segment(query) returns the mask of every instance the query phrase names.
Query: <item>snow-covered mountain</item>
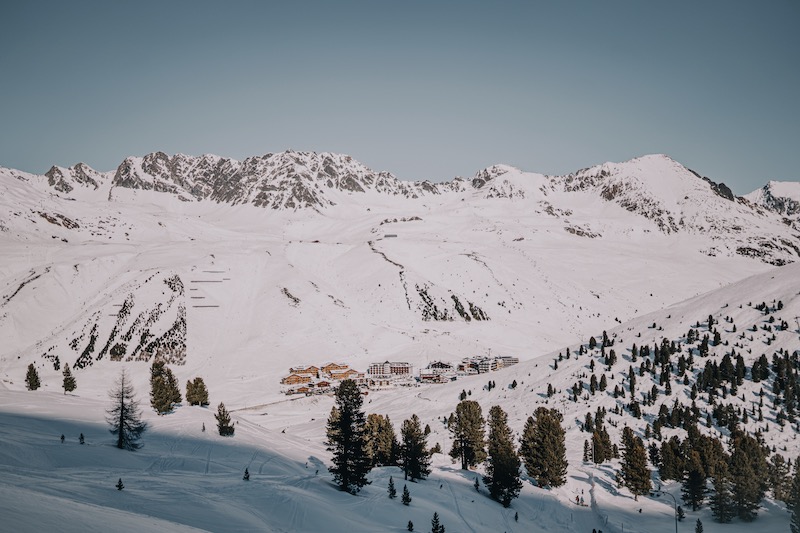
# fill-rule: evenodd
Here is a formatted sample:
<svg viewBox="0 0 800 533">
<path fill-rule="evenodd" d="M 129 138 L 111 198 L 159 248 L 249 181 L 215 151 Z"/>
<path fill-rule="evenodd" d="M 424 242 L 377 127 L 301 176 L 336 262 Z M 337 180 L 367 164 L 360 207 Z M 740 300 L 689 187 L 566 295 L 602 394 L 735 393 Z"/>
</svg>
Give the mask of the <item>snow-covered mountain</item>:
<svg viewBox="0 0 800 533">
<path fill-rule="evenodd" d="M 757 206 L 761 206 L 766 209 L 782 216 L 784 223 L 791 226 L 796 231 L 800 231 L 800 182 L 791 182 L 769 181 L 765 186 L 745 196 L 745 198 Z"/>
</svg>

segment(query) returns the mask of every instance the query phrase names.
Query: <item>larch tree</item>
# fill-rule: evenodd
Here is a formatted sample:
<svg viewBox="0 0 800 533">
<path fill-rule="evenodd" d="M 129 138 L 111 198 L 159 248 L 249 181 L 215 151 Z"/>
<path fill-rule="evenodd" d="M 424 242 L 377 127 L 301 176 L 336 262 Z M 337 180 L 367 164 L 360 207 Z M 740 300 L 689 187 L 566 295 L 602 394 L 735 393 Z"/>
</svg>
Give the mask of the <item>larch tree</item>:
<svg viewBox="0 0 800 533">
<path fill-rule="evenodd" d="M 422 429 L 419 419 L 416 414 L 412 414 L 412 418 L 404 421 L 401 430 L 401 437 L 400 456 L 405 478 L 414 481 L 418 479 L 424 479 L 430 474 L 430 457 L 427 447 L 427 438 Z"/>
<path fill-rule="evenodd" d="M 138 402 L 135 398 L 133 387 L 127 375 L 123 370 L 114 387 L 108 394 L 113 403 L 107 411 L 107 422 L 111 426 L 110 432 L 118 437 L 116 445 L 119 449 L 134 450 L 138 449 L 141 445 L 139 441 L 147 426 L 146 422 L 142 421 Z"/>
<path fill-rule="evenodd" d="M 356 383 L 352 380 L 348 379 L 342 381 L 336 390 L 335 403 L 327 424 L 327 450 L 333 453 L 333 465 L 329 469 L 340 489 L 355 494 L 363 486 L 369 484 L 366 476 L 372 468 L 366 448 L 365 432 L 366 418 L 362 410 L 363 399 Z"/>
<path fill-rule="evenodd" d="M 500 406 L 494 406 L 490 409 L 489 419 L 488 457 L 484 482 L 487 486 L 491 497 L 501 503 L 504 507 L 508 507 L 513 499 L 518 496 L 522 485 L 519 472 L 520 466 L 520 459 L 514 447 L 513 435 L 508 425 L 507 415 Z"/>
<path fill-rule="evenodd" d="M 448 425 L 454 440 L 450 454 L 452 458 L 461 460 L 462 469 L 466 470 L 470 467 L 481 463 L 486 459 L 485 442 L 485 424 L 480 406 L 476 401 L 464 400 L 458 404 L 452 422 Z"/>
</svg>

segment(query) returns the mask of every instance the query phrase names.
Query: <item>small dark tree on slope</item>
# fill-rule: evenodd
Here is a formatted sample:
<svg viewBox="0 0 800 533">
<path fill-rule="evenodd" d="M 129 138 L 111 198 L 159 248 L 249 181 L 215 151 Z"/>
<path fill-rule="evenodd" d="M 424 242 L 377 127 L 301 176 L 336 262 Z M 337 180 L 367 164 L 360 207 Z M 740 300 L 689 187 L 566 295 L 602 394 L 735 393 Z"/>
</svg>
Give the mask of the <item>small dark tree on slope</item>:
<svg viewBox="0 0 800 533">
<path fill-rule="evenodd" d="M 388 495 L 390 499 L 395 499 L 397 494 L 395 486 L 393 481 L 393 477 L 391 475 L 390 477 L 388 487 Z"/>
<path fill-rule="evenodd" d="M 439 517 L 437 512 L 434 513 L 431 523 L 431 533 L 445 533 L 445 528 L 440 522 Z"/>
<path fill-rule="evenodd" d="M 63 372 L 63 384 L 64 394 L 71 392 L 75 390 L 77 386 L 76 381 L 70 370 L 69 365 L 65 364 Z"/>
<path fill-rule="evenodd" d="M 119 449 L 135 450 L 142 445 L 138 442 L 148 425 L 141 420 L 141 413 L 138 402 L 134 396 L 134 389 L 124 370 L 123 370 L 114 387 L 108 394 L 113 404 L 107 411 L 107 422 L 111 426 L 110 432 L 118 437 L 116 445 Z"/>
<path fill-rule="evenodd" d="M 235 429 L 231 422 L 231 418 L 229 413 L 222 402 L 218 406 L 218 410 L 214 417 L 217 421 L 217 425 L 218 431 L 221 436 L 233 436 Z"/>
<path fill-rule="evenodd" d="M 703 526 L 702 521 L 698 518 L 696 522 L 695 529 L 695 533 L 703 533 Z"/>
<path fill-rule="evenodd" d="M 250 480 L 250 476 L 248 468 L 246 468 L 244 472 L 243 479 L 243 480 L 248 481 Z"/>
<path fill-rule="evenodd" d="M 414 527 L 413 522 L 409 520 L 407 524 L 407 529 L 409 532 L 413 532 L 414 531 Z"/>
<path fill-rule="evenodd" d="M 470 400 L 463 400 L 457 406 L 453 422 L 448 426 L 454 438 L 453 447 L 450 453 L 451 457 L 461 460 L 462 469 L 467 469 L 483 462 L 486 458 L 485 443 L 485 431 L 481 408 L 477 402 Z"/>
<path fill-rule="evenodd" d="M 629 427 L 625 427 L 623 431 L 623 443 L 624 449 L 622 461 L 622 478 L 625 484 L 634 495 L 634 499 L 637 500 L 639 495 L 643 495 L 648 493 L 652 487 L 651 482 L 651 474 L 647 462 L 647 456 L 644 445 L 640 437 L 634 435 L 632 431 Z"/>
<path fill-rule="evenodd" d="M 408 490 L 407 485 L 404 484 L 403 492 L 401 497 L 401 501 L 404 505 L 408 506 L 412 500 L 410 493 Z"/>
<path fill-rule="evenodd" d="M 33 363 L 28 365 L 25 381 L 28 390 L 36 390 L 41 386 L 40 381 L 38 373 Z"/>
<path fill-rule="evenodd" d="M 520 461 L 513 444 L 513 434 L 508 426 L 506 413 L 498 406 L 493 406 L 489 413 L 489 424 L 488 459 L 484 481 L 489 489 L 490 496 L 501 503 L 504 507 L 508 507 L 513 499 L 517 497 L 522 485 L 519 476 Z"/>
<path fill-rule="evenodd" d="M 118 491 L 119 491 L 123 490 L 124 486 L 122 482 L 121 478 L 119 478 L 117 484 L 115 485 Z"/>
<path fill-rule="evenodd" d="M 369 484 L 366 476 L 371 469 L 370 459 L 366 450 L 365 427 L 365 415 L 362 410 L 363 398 L 354 380 L 347 379 L 342 381 L 336 391 L 336 404 L 332 409 L 327 425 L 327 450 L 333 452 L 333 465 L 329 469 L 335 481 L 343 491 L 354 493 L 358 492 L 362 486 Z"/>
</svg>

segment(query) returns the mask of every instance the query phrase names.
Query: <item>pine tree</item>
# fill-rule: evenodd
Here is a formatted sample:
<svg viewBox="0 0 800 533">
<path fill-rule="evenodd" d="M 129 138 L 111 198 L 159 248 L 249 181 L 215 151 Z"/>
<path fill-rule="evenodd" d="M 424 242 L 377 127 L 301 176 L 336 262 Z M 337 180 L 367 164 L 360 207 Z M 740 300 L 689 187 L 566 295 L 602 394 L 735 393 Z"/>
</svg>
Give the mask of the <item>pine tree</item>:
<svg viewBox="0 0 800 533">
<path fill-rule="evenodd" d="M 745 521 L 751 521 L 755 519 L 761 501 L 764 497 L 767 486 L 768 469 L 764 451 L 756 439 L 737 430 L 733 432 L 732 437 L 734 450 L 731 455 L 729 469 L 735 510 L 738 517 Z"/>
<path fill-rule="evenodd" d="M 215 418 L 217 422 L 218 431 L 220 436 L 233 436 L 235 429 L 231 421 L 230 415 L 223 402 L 220 402 Z"/>
<path fill-rule="evenodd" d="M 355 494 L 360 488 L 369 483 L 366 476 L 372 468 L 366 448 L 365 432 L 366 418 L 361 408 L 364 400 L 354 380 L 347 379 L 342 381 L 336 391 L 336 404 L 333 408 L 327 424 L 327 450 L 333 452 L 333 465 L 329 469 L 336 483 L 340 486 L 341 490 Z"/>
<path fill-rule="evenodd" d="M 186 388 L 186 401 L 191 405 L 196 405 L 205 406 L 209 405 L 208 392 L 204 380 L 200 377 L 195 377 L 194 381 L 187 381 Z"/>
<path fill-rule="evenodd" d="M 403 492 L 401 497 L 401 501 L 404 505 L 409 506 L 412 500 L 409 490 L 408 492 L 408 490 L 407 485 L 404 484 Z"/>
<path fill-rule="evenodd" d="M 77 386 L 76 381 L 70 370 L 69 365 L 65 364 L 63 372 L 63 384 L 64 394 L 71 392 L 75 390 Z"/>
<path fill-rule="evenodd" d="M 247 467 L 244 472 L 243 479 L 243 480 L 248 481 L 249 481 L 250 477 L 249 471 Z"/>
<path fill-rule="evenodd" d="M 431 533 L 445 533 L 445 528 L 440 522 L 439 517 L 437 512 L 435 512 L 431 521 Z"/>
<path fill-rule="evenodd" d="M 687 505 L 691 505 L 692 511 L 697 511 L 702 505 L 707 491 L 706 484 L 706 476 L 700 455 L 695 449 L 688 452 L 688 459 L 686 463 L 686 471 L 683 479 L 682 492 L 683 494 L 682 499 Z"/>
<path fill-rule="evenodd" d="M 513 499 L 517 498 L 522 485 L 519 475 L 520 461 L 513 443 L 513 435 L 508 425 L 506 413 L 498 406 L 493 406 L 489 413 L 489 428 L 488 459 L 484 481 L 489 489 L 490 496 L 501 503 L 504 507 L 508 507 Z"/>
<path fill-rule="evenodd" d="M 83 433 L 80 433 L 79 438 L 79 443 L 81 444 L 85 444 L 85 439 Z"/>
<path fill-rule="evenodd" d="M 390 499 L 395 499 L 397 494 L 393 480 L 393 476 L 390 476 L 388 487 L 388 495 Z"/>
<path fill-rule="evenodd" d="M 37 371 L 33 363 L 28 365 L 25 381 L 28 390 L 37 390 L 41 385 L 39 376 Z"/>
<path fill-rule="evenodd" d="M 718 467 L 712 480 L 713 484 L 713 492 L 710 498 L 710 506 L 712 514 L 716 521 L 726 523 L 730 522 L 736 513 L 731 492 L 731 486 L 726 465 L 722 464 Z"/>
<path fill-rule="evenodd" d="M 623 443 L 627 443 L 623 453 L 621 473 L 624 483 L 634 495 L 636 501 L 638 496 L 646 494 L 652 489 L 650 470 L 647 463 L 647 456 L 644 445 L 640 437 L 634 436 L 632 431 L 629 427 L 625 427 L 623 431 Z"/>
<path fill-rule="evenodd" d="M 150 380 L 151 388 L 150 396 L 151 400 L 151 405 L 159 415 L 164 415 L 172 410 L 174 405 L 181 402 L 181 394 L 176 380 L 171 370 L 166 366 L 164 361 L 154 361 L 151 367 L 151 376 Z"/>
<path fill-rule="evenodd" d="M 399 446 L 392 424 L 388 416 L 384 416 L 377 414 L 369 414 L 366 419 L 365 430 L 366 450 L 372 467 L 379 466 L 383 466 L 396 464 L 396 457 Z"/>
<path fill-rule="evenodd" d="M 412 521 L 410 520 L 409 520 L 407 525 L 407 529 L 409 532 L 413 532 L 414 530 L 414 526 Z"/>
<path fill-rule="evenodd" d="M 791 533 L 800 533 L 800 456 L 794 461 L 794 474 L 792 477 L 792 481 L 787 500 L 787 509 L 790 513 L 790 527 Z"/>
<path fill-rule="evenodd" d="M 124 370 L 123 370 L 114 387 L 108 394 L 113 404 L 107 411 L 107 422 L 111 426 L 110 432 L 117 436 L 117 447 L 121 449 L 136 450 L 142 445 L 138 442 L 148 425 L 141 420 L 141 413 L 138 402 L 134 396 L 134 390 Z"/>
<path fill-rule="evenodd" d="M 702 521 L 698 518 L 696 521 L 695 529 L 695 533 L 703 533 L 704 530 L 703 527 Z"/>
<path fill-rule="evenodd" d="M 413 481 L 426 478 L 430 472 L 430 456 L 427 449 L 427 438 L 421 429 L 421 425 L 418 417 L 415 413 L 410 419 L 403 422 L 401 433 L 401 463 L 403 467 L 405 479 Z"/>
<path fill-rule="evenodd" d="M 554 409 L 548 409 L 540 407 L 535 411 L 535 417 L 529 417 L 526 422 L 521 440 L 520 455 L 525 465 L 528 475 L 536 479 L 539 486 L 559 487 L 565 483 L 568 463 L 566 459 L 565 432 L 561 425 L 562 415 Z M 588 461 L 589 451 L 589 443 L 585 440 L 584 447 L 584 456 Z"/>
<path fill-rule="evenodd" d="M 481 463 L 486 459 L 485 444 L 485 435 L 484 422 L 480 406 L 477 402 L 470 400 L 464 400 L 457 405 L 453 422 L 449 428 L 454 440 L 450 454 L 452 458 L 461 460 L 462 469 L 466 470 L 470 467 Z"/>
<path fill-rule="evenodd" d="M 791 486 L 790 467 L 781 454 L 776 453 L 770 458 L 769 465 L 769 485 L 774 498 L 778 500 L 786 502 L 788 499 Z"/>
<path fill-rule="evenodd" d="M 119 491 L 123 490 L 124 486 L 122 482 L 121 478 L 119 478 L 117 483 L 115 486 L 117 489 Z"/>
</svg>

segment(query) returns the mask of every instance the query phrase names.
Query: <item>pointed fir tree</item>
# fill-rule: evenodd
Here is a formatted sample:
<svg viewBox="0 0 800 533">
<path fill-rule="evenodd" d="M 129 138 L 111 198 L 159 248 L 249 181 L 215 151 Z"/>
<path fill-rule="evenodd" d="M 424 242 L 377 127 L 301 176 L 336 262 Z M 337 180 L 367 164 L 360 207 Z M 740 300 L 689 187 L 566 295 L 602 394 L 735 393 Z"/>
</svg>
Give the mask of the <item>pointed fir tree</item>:
<svg viewBox="0 0 800 533">
<path fill-rule="evenodd" d="M 410 519 L 407 524 L 407 531 L 412 532 L 414 531 L 414 525 L 412 521 Z"/>
<path fill-rule="evenodd" d="M 413 481 L 420 479 L 424 479 L 430 474 L 430 456 L 427 449 L 427 438 L 421 428 L 420 421 L 416 414 L 413 414 L 410 420 L 404 420 L 401 431 L 401 443 L 400 450 L 401 462 L 404 472 L 405 479 Z"/>
<path fill-rule="evenodd" d="M 119 491 L 123 490 L 124 486 L 122 482 L 121 478 L 119 478 L 117 483 L 115 486 L 117 489 Z"/>
<path fill-rule="evenodd" d="M 29 390 L 37 390 L 41 385 L 39 376 L 37 371 L 33 363 L 30 363 L 27 368 L 26 379 L 25 377 L 26 388 Z"/>
<path fill-rule="evenodd" d="M 223 402 L 219 403 L 217 413 L 214 415 L 217 422 L 217 428 L 220 436 L 234 436 L 235 429 L 232 423 L 230 415 Z"/>
<path fill-rule="evenodd" d="M 79 438 L 79 444 L 85 444 L 85 440 L 84 435 L 83 433 L 80 433 Z"/>
<path fill-rule="evenodd" d="M 342 490 L 355 494 L 360 488 L 369 483 L 366 476 L 371 469 L 370 459 L 367 453 L 365 435 L 366 417 L 361 408 L 363 401 L 361 393 L 353 380 L 347 379 L 342 381 L 336 391 L 335 399 L 336 403 L 328 420 L 327 429 L 327 450 L 333 452 L 333 464 L 329 469 L 336 483 Z"/>
<path fill-rule="evenodd" d="M 107 416 L 106 420 L 111 427 L 110 432 L 117 437 L 116 446 L 120 449 L 124 449 L 132 451 L 137 449 L 142 445 L 138 442 L 148 426 L 142 420 L 138 402 L 134 396 L 134 389 L 124 370 L 123 370 L 114 387 L 108 394 L 113 404 L 106 412 Z"/>
<path fill-rule="evenodd" d="M 401 501 L 404 505 L 409 506 L 412 500 L 410 493 L 408 490 L 407 485 L 404 484 L 403 493 L 402 491 Z"/>
<path fill-rule="evenodd" d="M 63 372 L 63 384 L 64 394 L 71 392 L 75 390 L 77 386 L 76 381 L 70 370 L 69 365 L 65 364 Z"/>
<path fill-rule="evenodd" d="M 698 518 L 696 521 L 695 529 L 695 533 L 703 533 L 704 531 L 702 521 Z"/>
<path fill-rule="evenodd" d="M 437 512 L 434 512 L 431 522 L 431 533 L 445 533 L 445 527 L 441 523 Z"/>
<path fill-rule="evenodd" d="M 520 460 L 513 443 L 513 435 L 508 425 L 506 413 L 498 406 L 493 406 L 489 413 L 489 425 L 488 458 L 484 480 L 489 490 L 490 496 L 501 503 L 504 507 L 508 507 L 513 499 L 518 496 L 522 485 L 519 474 Z"/>
<path fill-rule="evenodd" d="M 568 463 L 566 459 L 565 432 L 561 425 L 562 415 L 554 409 L 548 409 L 541 407 L 535 411 L 535 417 L 528 417 L 522 435 L 519 453 L 525 465 L 528 475 L 535 479 L 540 487 L 548 486 L 555 487 L 563 485 L 566 481 L 566 474 Z M 590 453 L 588 441 L 584 441 L 584 456 L 587 461 Z"/>
<path fill-rule="evenodd" d="M 243 480 L 248 481 L 250 480 L 250 476 L 248 468 L 246 467 L 244 472 L 243 479 Z"/>
<path fill-rule="evenodd" d="M 638 496 L 646 494 L 652 489 L 650 470 L 647 463 L 647 456 L 644 445 L 640 437 L 633 435 L 631 428 L 625 427 L 623 431 L 623 442 L 626 443 L 622 459 L 621 472 L 624 483 L 634 495 L 634 499 L 638 501 Z"/>
<path fill-rule="evenodd" d="M 393 426 L 388 416 L 384 416 L 377 414 L 369 414 L 366 419 L 365 432 L 366 450 L 372 467 L 392 465 L 396 464 L 397 460 L 397 454 L 399 447 Z"/>
<path fill-rule="evenodd" d="M 396 491 L 392 476 L 390 476 L 388 487 L 388 497 L 391 499 L 395 499 L 397 495 L 397 491 Z"/>
<path fill-rule="evenodd" d="M 756 518 L 758 509 L 766 491 L 768 470 L 765 451 L 755 438 L 737 430 L 732 433 L 732 437 L 734 450 L 731 456 L 729 465 L 730 479 L 732 483 L 732 492 L 735 510 L 738 517 L 745 521 L 751 521 Z"/>
<path fill-rule="evenodd" d="M 477 402 L 470 400 L 463 400 L 457 406 L 453 422 L 449 428 L 454 440 L 450 455 L 455 459 L 461 459 L 461 468 L 465 470 L 471 467 L 481 463 L 486 459 L 484 421 L 481 408 Z"/>
</svg>

